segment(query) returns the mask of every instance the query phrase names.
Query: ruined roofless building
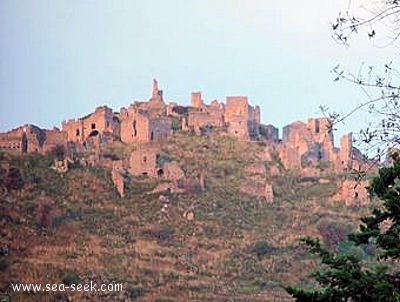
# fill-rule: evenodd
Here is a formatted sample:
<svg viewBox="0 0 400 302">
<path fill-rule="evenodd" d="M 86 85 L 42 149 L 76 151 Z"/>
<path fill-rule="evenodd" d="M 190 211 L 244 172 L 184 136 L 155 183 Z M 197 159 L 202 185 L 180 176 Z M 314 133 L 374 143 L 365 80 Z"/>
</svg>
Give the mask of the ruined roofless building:
<svg viewBox="0 0 400 302">
<path fill-rule="evenodd" d="M 28 124 L 14 129 L 4 133 L 0 133 L 0 149 L 14 151 L 18 153 L 45 153 L 50 151 L 58 145 L 64 145 L 65 147 L 67 141 L 65 133 L 56 128 L 52 129 L 42 129 L 38 127 L 33 125 Z"/>
<path fill-rule="evenodd" d="M 260 134 L 260 110 L 259 106 L 253 107 L 249 105 L 247 97 L 239 96 L 234 97 L 232 96 L 226 99 L 225 113 L 224 117 L 228 128 L 228 133 L 232 134 L 232 135 L 244 140 L 248 140 L 251 138 L 258 138 Z"/>
<path fill-rule="evenodd" d="M 249 105 L 247 97 L 241 96 L 231 96 L 226 98 L 226 103 L 225 105 L 215 100 L 209 105 L 205 105 L 201 97 L 201 92 L 193 92 L 191 95 L 191 108 L 194 108 L 189 112 L 188 121 L 188 127 L 199 133 L 201 128 L 208 126 L 215 127 L 226 127 L 228 133 L 242 140 L 248 140 L 252 138 L 258 138 L 260 134 L 260 108 L 257 106 L 253 107 Z"/>
<path fill-rule="evenodd" d="M 191 95 L 191 109 L 188 114 L 187 125 L 189 127 L 197 134 L 200 134 L 203 127 L 224 127 L 224 115 L 225 109 L 224 104 L 220 103 L 215 99 L 210 105 L 205 105 L 203 101 L 201 96 L 201 92 L 193 92 Z"/>
<path fill-rule="evenodd" d="M 136 102 L 132 104 L 127 108 L 121 108 L 120 115 L 121 122 L 120 131 L 121 141 L 125 143 L 144 142 L 159 141 L 166 140 L 171 133 L 172 129 L 172 122 L 170 118 L 166 116 L 166 106 L 163 100 L 163 93 L 158 87 L 158 82 L 154 78 L 153 83 L 151 97 L 148 102 Z"/>
<path fill-rule="evenodd" d="M 324 161 L 337 171 L 347 170 L 359 166 L 361 156 L 352 145 L 352 137 L 350 133 L 340 138 L 340 148 L 334 147 L 333 135 L 328 129 L 330 125 L 329 120 L 325 118 L 311 118 L 304 122 L 295 122 L 284 127 L 282 141 L 279 140 L 278 129 L 272 125 L 261 125 L 260 120 L 260 108 L 256 106 L 250 106 L 247 97 L 241 96 L 227 96 L 225 104 L 216 100 L 207 105 L 203 101 L 201 92 L 192 92 L 189 106 L 181 106 L 176 103 L 165 104 L 162 92 L 159 88 L 157 80 L 154 78 L 150 97 L 147 101 L 132 103 L 128 108 L 121 108 L 120 112 L 114 112 L 106 106 L 96 108 L 94 112 L 82 118 L 69 120 L 62 123 L 62 131 L 57 129 L 47 130 L 31 125 L 26 125 L 4 133 L 0 133 L 0 148 L 20 152 L 46 152 L 55 146 L 60 144 L 65 145 L 69 142 L 96 146 L 114 140 L 120 140 L 124 143 L 131 144 L 165 140 L 172 132 L 172 121 L 182 123 L 182 130 L 192 130 L 199 135 L 204 127 L 219 128 L 231 135 L 241 140 L 261 139 L 266 141 L 269 148 L 276 150 L 285 168 L 291 170 L 302 169 L 304 164 L 310 163 L 314 165 Z M 92 141 L 98 144 L 90 144 Z"/>
<path fill-rule="evenodd" d="M 352 144 L 352 133 L 343 135 L 340 139 L 340 148 L 334 147 L 334 139 L 332 131 L 330 131 L 330 121 L 326 118 L 311 118 L 305 123 L 299 121 L 291 123 L 283 128 L 283 133 L 282 142 L 276 146 L 281 160 L 286 169 L 291 170 L 298 170 L 304 168 L 303 166 L 311 163 L 314 165 L 323 162 L 329 163 L 334 170 L 339 171 L 348 170 L 360 165 L 361 160 L 360 156 L 356 156 L 359 152 Z"/>
<path fill-rule="evenodd" d="M 77 119 L 73 119 L 62 122 L 62 131 L 66 133 L 68 141 L 77 143 L 86 141 L 90 137 L 100 135 L 115 137 L 118 135 L 119 129 L 119 120 L 114 114 L 111 108 L 109 108 L 106 106 L 102 106 L 96 108 L 94 112 L 84 117 Z"/>
</svg>

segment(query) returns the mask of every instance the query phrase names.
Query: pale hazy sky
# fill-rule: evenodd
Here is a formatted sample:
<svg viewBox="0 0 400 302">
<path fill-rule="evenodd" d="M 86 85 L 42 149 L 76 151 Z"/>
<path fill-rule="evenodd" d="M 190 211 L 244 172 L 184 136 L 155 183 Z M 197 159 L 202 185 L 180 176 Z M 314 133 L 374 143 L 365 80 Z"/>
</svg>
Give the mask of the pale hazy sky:
<svg viewBox="0 0 400 302">
<path fill-rule="evenodd" d="M 260 104 L 263 123 L 271 123 L 281 127 L 293 121 L 320 115 L 318 105 L 325 105 L 343 112 L 365 99 L 365 95 L 357 88 L 343 82 L 334 82 L 330 70 L 339 63 L 349 70 L 356 72 L 362 61 L 383 65 L 391 55 L 387 49 L 371 48 L 365 40 L 355 41 L 351 47 L 338 46 L 331 37 L 330 25 L 339 11 L 347 8 L 348 0 L 291 0 L 277 1 L 235 0 L 125 1 L 0 0 L 0 130 L 6 130 L 25 123 L 31 123 L 43 127 L 59 126 L 63 119 L 82 116 L 93 111 L 96 106 L 106 104 L 116 110 L 135 101 L 149 98 L 152 78 L 157 78 L 167 100 L 188 104 L 191 91 L 201 90 L 206 103 L 215 99 L 224 100 L 227 95 L 248 95 L 251 104 Z M 353 121 L 346 126 L 351 130 L 357 130 L 361 121 Z"/>
</svg>

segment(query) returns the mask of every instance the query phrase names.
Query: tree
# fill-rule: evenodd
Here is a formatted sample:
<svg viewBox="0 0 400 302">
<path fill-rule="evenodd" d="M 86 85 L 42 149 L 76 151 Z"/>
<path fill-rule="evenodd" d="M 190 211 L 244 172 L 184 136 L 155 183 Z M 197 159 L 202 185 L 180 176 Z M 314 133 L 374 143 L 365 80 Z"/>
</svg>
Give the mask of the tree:
<svg viewBox="0 0 400 302">
<path fill-rule="evenodd" d="M 288 286 L 284 289 L 298 301 L 372 301 L 376 302 L 400 301 L 400 159 L 398 153 L 391 151 L 390 155 L 393 159 L 393 166 L 380 168 L 378 175 L 370 182 L 369 193 L 379 198 L 382 202 L 381 207 L 374 209 L 371 215 L 361 218 L 360 230 L 348 236 L 349 240 L 358 245 L 366 244 L 375 246 L 379 254 L 373 263 L 363 261 L 358 255 L 333 253 L 326 250 L 317 239 L 304 238 L 303 242 L 311 253 L 318 256 L 321 262 L 321 268 L 311 274 L 317 283 L 317 288 L 306 289 L 294 286 Z M 359 86 L 367 95 L 367 100 L 356 106 L 347 114 L 341 115 L 321 107 L 322 111 L 331 118 L 333 131 L 336 124 L 352 117 L 355 112 L 365 109 L 371 114 L 378 117 L 378 123 L 373 123 L 366 129 L 361 130 L 359 139 L 366 144 L 367 149 L 377 149 L 379 154 L 384 154 L 393 146 L 396 150 L 400 140 L 400 75 L 392 62 L 386 62 L 382 68 L 362 64 L 357 74 L 345 72 L 340 66 L 336 66 L 332 71 L 335 77 L 335 81 L 344 80 Z M 385 0 L 371 1 L 370 5 L 354 11 L 350 0 L 346 12 L 340 12 L 336 20 L 332 23 L 333 37 L 339 43 L 349 46 L 351 39 L 357 35 L 363 34 L 377 46 L 378 37 L 385 42 L 379 46 L 397 46 L 400 34 L 400 0 Z"/>
<path fill-rule="evenodd" d="M 378 197 L 382 202 L 382 207 L 374 210 L 372 214 L 361 219 L 360 231 L 349 235 L 349 239 L 359 245 L 374 243 L 381 251 L 375 264 L 366 263 L 358 255 L 330 253 L 320 244 L 319 240 L 304 237 L 303 241 L 310 252 L 320 258 L 323 267 L 311 275 L 320 286 L 316 289 L 305 289 L 294 286 L 289 286 L 284 289 L 299 302 L 312 301 L 364 301 L 383 302 L 400 301 L 400 267 L 398 263 L 400 259 L 400 159 L 395 156 L 393 166 L 379 169 L 379 175 L 374 178 L 369 187 L 369 193 Z"/>
<path fill-rule="evenodd" d="M 376 150 L 379 156 L 385 155 L 392 147 L 396 147 L 400 141 L 400 75 L 393 62 L 384 62 L 381 68 L 362 63 L 358 72 L 347 72 L 338 65 L 332 71 L 335 81 L 344 80 L 359 86 L 365 93 L 368 99 L 354 107 L 351 111 L 341 115 L 321 106 L 322 111 L 332 120 L 332 130 L 339 123 L 344 121 L 360 110 L 365 110 L 370 114 L 374 121 L 365 129 L 360 130 L 358 141 L 364 143 L 365 151 Z M 348 46 L 356 36 L 366 37 L 374 46 L 383 47 L 398 47 L 400 32 L 400 0 L 383 0 L 371 1 L 366 5 L 357 7 L 358 1 L 350 1 L 346 10 L 339 13 L 338 17 L 331 24 L 334 38 L 338 43 Z"/>
<path fill-rule="evenodd" d="M 350 40 L 353 36 L 364 32 L 366 37 L 371 40 L 376 39 L 377 36 L 384 35 L 383 39 L 386 43 L 379 46 L 388 46 L 396 43 L 400 35 L 399 27 L 400 23 L 399 17 L 400 15 L 400 0 L 386 0 L 370 1 L 369 5 L 354 8 L 358 1 L 353 2 L 349 0 L 347 9 L 345 11 L 341 11 L 335 21 L 331 24 L 333 31 L 333 37 L 338 42 L 345 45 L 349 45 Z"/>
</svg>

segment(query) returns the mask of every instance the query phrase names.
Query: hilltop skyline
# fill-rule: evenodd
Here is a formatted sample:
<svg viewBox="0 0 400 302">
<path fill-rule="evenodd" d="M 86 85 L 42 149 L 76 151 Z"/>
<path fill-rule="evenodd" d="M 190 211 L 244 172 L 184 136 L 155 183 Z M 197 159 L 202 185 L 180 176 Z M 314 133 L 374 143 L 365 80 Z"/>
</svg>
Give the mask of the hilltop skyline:
<svg viewBox="0 0 400 302">
<path fill-rule="evenodd" d="M 348 48 L 337 45 L 330 36 L 330 22 L 348 3 L 344 0 L 330 4 L 308 1 L 301 3 L 263 1 L 171 2 L 154 1 L 150 2 L 122 1 L 97 5 L 93 2 L 1 1 L 0 6 L 1 23 L 0 30 L 0 100 L 0 131 L 5 131 L 27 122 L 44 128 L 59 127 L 61 120 L 90 113 L 96 106 L 107 105 L 115 110 L 128 105 L 134 100 L 146 100 L 150 93 L 148 84 L 154 76 L 159 79 L 166 100 L 188 105 L 191 91 L 202 91 L 204 100 L 208 103 L 215 99 L 223 102 L 228 95 L 247 95 L 250 103 L 261 105 L 261 121 L 281 127 L 295 120 L 304 120 L 308 117 L 321 115 L 317 106 L 326 105 L 335 110 L 344 112 L 365 99 L 363 92 L 345 83 L 335 83 L 329 71 L 339 62 L 350 71 L 357 71 L 362 61 L 379 64 L 386 62 L 373 59 L 377 53 L 385 60 L 384 50 L 366 47 L 364 42 Z M 345 132 L 358 130 L 359 120 L 347 123 Z"/>
</svg>

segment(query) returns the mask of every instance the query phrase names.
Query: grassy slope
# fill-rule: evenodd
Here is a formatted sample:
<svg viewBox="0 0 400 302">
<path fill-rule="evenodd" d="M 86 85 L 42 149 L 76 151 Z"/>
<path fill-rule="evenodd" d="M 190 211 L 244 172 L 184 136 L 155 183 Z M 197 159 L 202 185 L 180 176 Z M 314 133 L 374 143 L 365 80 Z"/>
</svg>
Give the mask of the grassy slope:
<svg viewBox="0 0 400 302">
<path fill-rule="evenodd" d="M 161 212 L 160 194 L 150 193 L 157 184 L 157 180 L 132 179 L 128 185 L 126 198 L 119 199 L 111 182 L 109 172 L 100 169 L 76 167 L 63 175 L 49 169 L 50 159 L 39 156 L 26 156 L 11 159 L 13 164 L 21 169 L 26 183 L 22 190 L 10 193 L 0 204 L 1 246 L 8 246 L 9 253 L 1 257 L 0 292 L 9 292 L 10 301 L 62 301 L 67 297 L 63 294 L 46 293 L 34 294 L 10 293 L 8 286 L 9 281 L 48 283 L 59 283 L 63 280 L 106 282 L 123 282 L 124 293 L 70 294 L 79 301 L 87 297 L 91 301 L 287 301 L 280 285 L 290 283 L 307 284 L 306 274 L 315 266 L 315 260 L 309 257 L 298 243 L 298 239 L 305 235 L 320 236 L 321 225 L 348 230 L 356 226 L 358 218 L 366 209 L 349 208 L 340 203 L 332 203 L 327 199 L 336 189 L 334 182 L 319 184 L 303 183 L 294 175 L 282 175 L 272 178 L 276 195 L 274 204 L 267 204 L 263 200 L 240 194 L 238 188 L 246 176 L 242 169 L 248 164 L 262 162 L 258 157 L 263 148 L 257 143 L 244 144 L 227 137 L 215 136 L 204 138 L 179 135 L 160 148 L 182 164 L 190 175 L 197 176 L 199 169 L 204 170 L 207 190 L 203 193 L 188 193 L 170 196 L 171 203 L 167 213 Z M 51 207 L 49 225 L 45 228 L 40 225 L 40 206 L 44 204 Z M 195 220 L 187 221 L 181 214 L 194 203 Z M 124 153 L 118 145 L 119 154 Z"/>
</svg>

